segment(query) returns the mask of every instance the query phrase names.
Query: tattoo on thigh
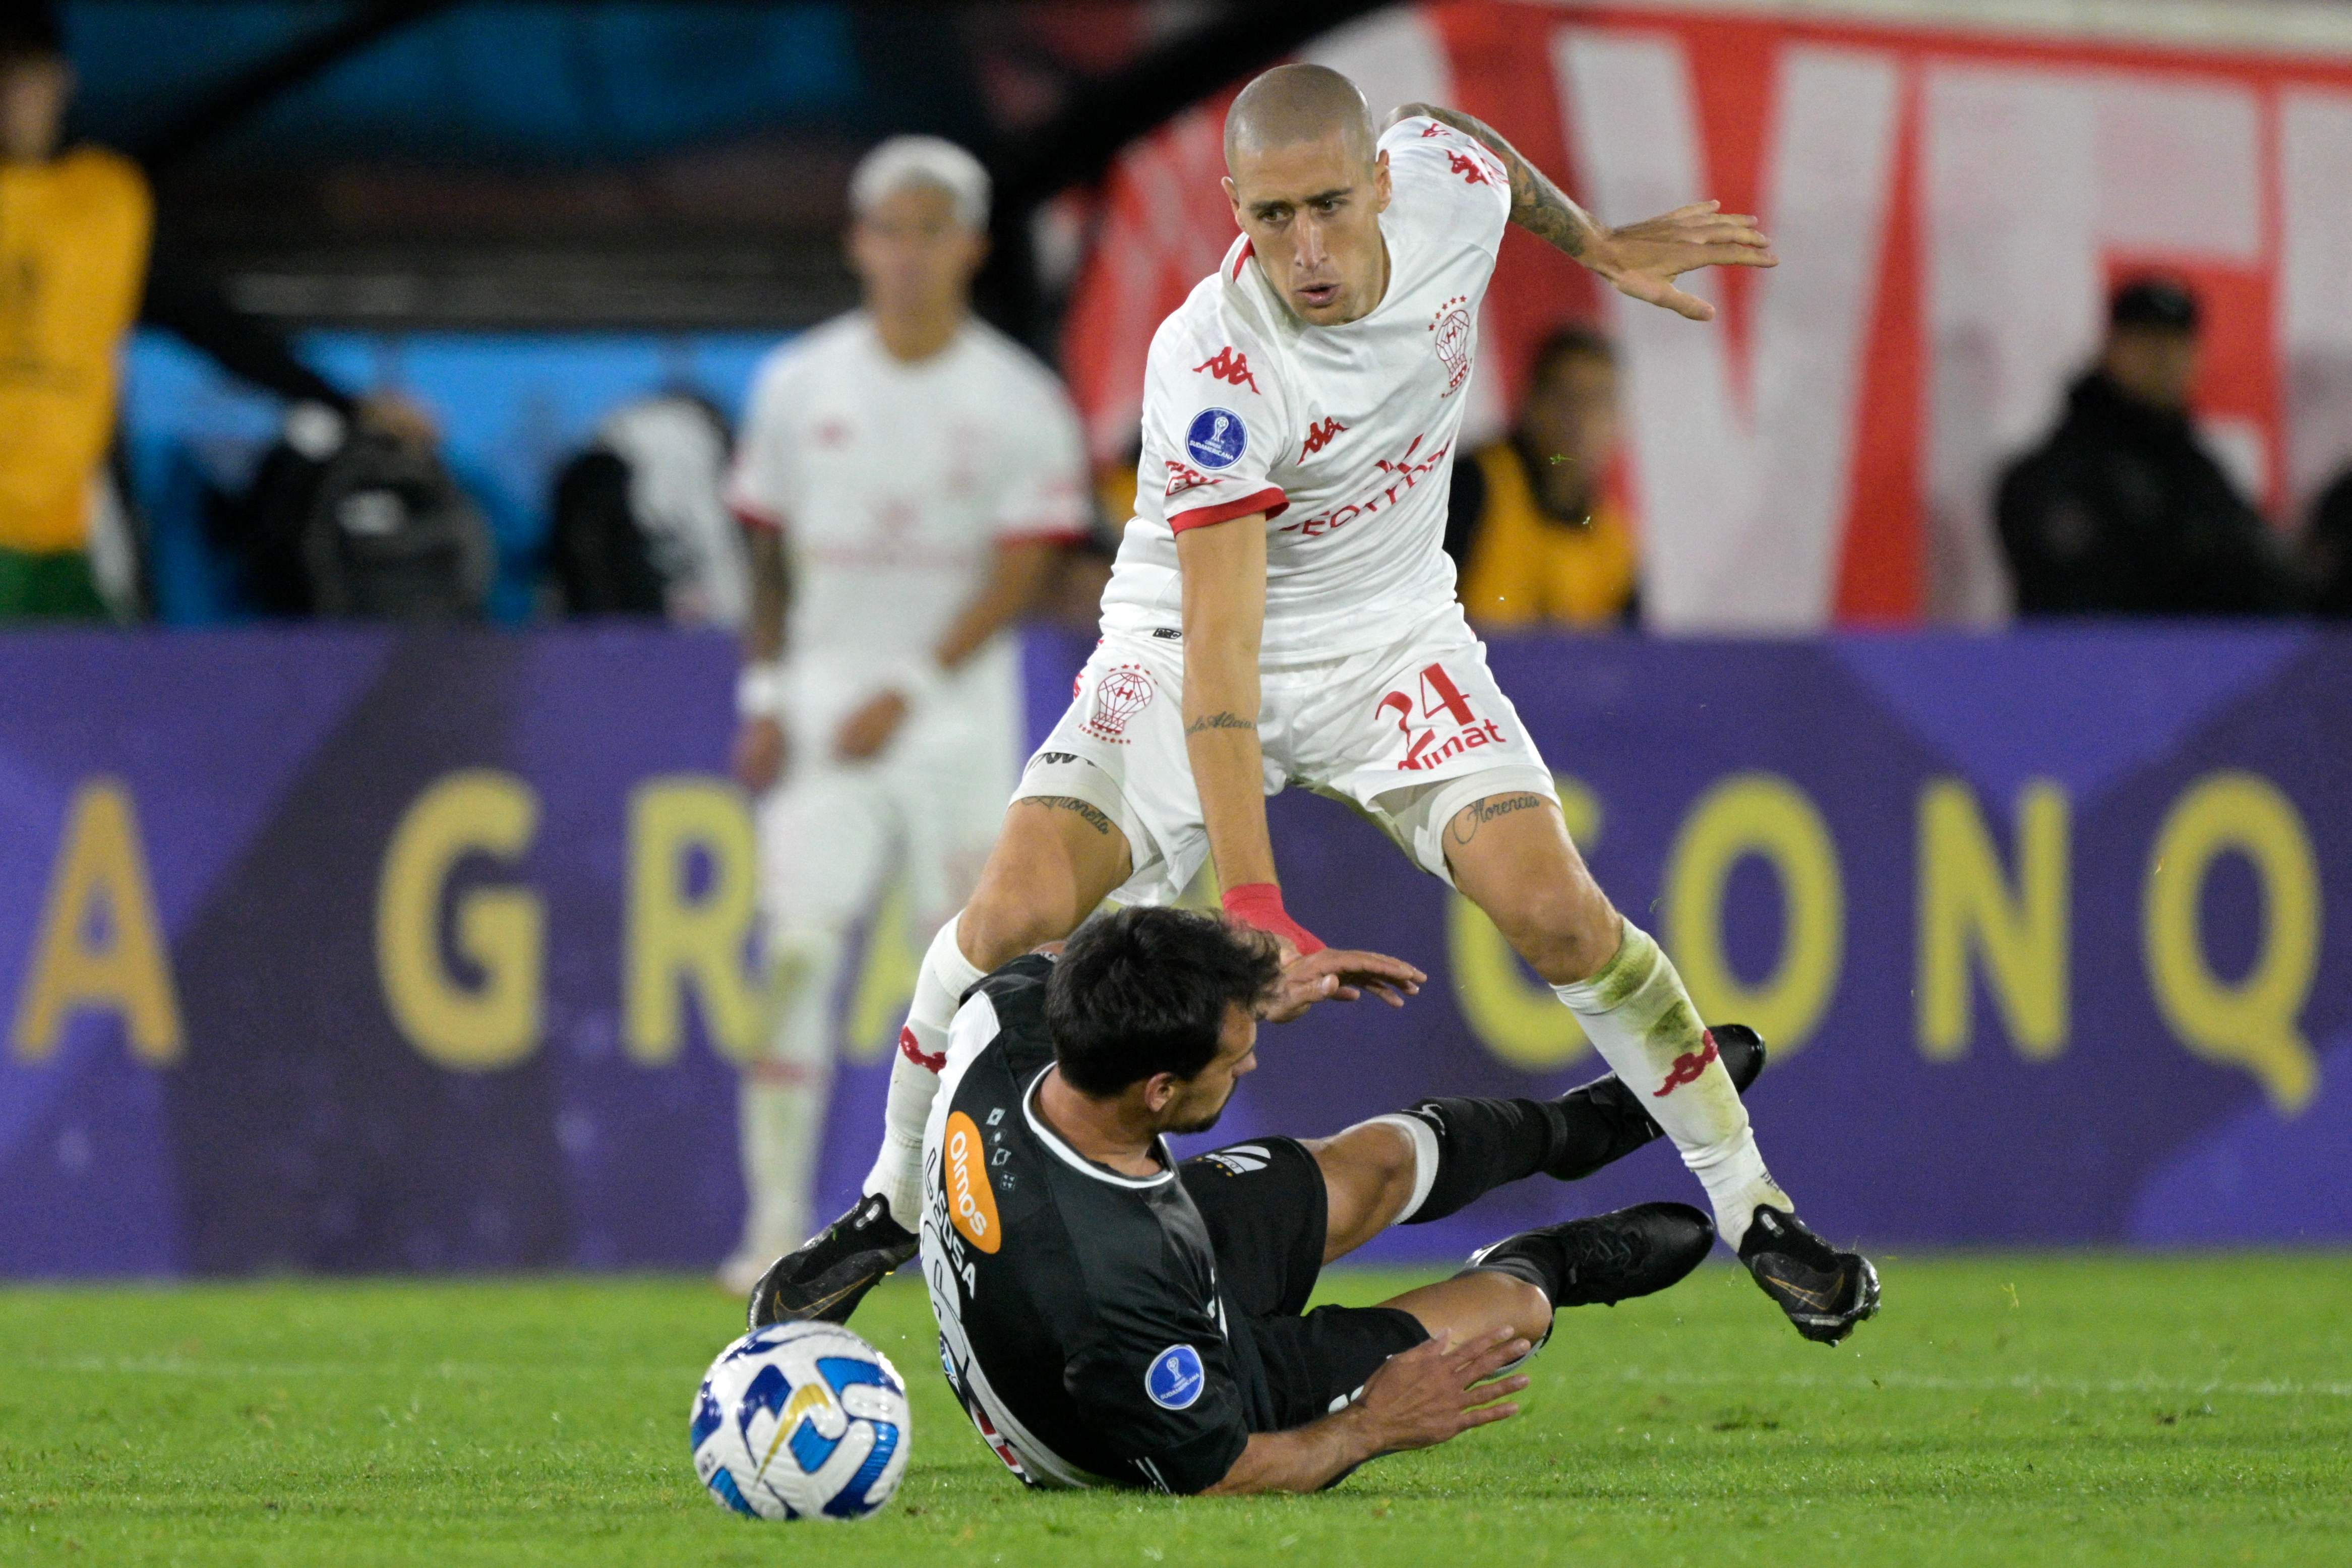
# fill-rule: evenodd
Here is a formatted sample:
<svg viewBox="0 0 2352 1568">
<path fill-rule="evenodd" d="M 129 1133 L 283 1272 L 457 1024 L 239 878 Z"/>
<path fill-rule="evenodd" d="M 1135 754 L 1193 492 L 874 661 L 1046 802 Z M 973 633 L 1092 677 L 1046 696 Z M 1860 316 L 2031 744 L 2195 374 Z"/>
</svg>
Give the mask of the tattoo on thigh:
<svg viewBox="0 0 2352 1568">
<path fill-rule="evenodd" d="M 1233 730 L 1255 731 L 1257 727 L 1255 721 L 1224 710 L 1214 713 L 1204 715 L 1192 721 L 1185 731 L 1187 735 L 1215 730 Z"/>
<path fill-rule="evenodd" d="M 1103 812 L 1088 802 L 1075 797 L 1058 796 L 1028 796 L 1024 798 L 1045 807 L 1071 810 L 1076 813 L 1100 835 L 1108 836 L 1113 825 Z"/>
<path fill-rule="evenodd" d="M 1499 816 L 1541 806 L 1544 798 L 1531 792 L 1483 798 L 1472 803 L 1457 814 L 1448 829 L 1448 837 L 1455 844 L 1466 845 L 1474 839 L 1484 824 Z"/>
</svg>

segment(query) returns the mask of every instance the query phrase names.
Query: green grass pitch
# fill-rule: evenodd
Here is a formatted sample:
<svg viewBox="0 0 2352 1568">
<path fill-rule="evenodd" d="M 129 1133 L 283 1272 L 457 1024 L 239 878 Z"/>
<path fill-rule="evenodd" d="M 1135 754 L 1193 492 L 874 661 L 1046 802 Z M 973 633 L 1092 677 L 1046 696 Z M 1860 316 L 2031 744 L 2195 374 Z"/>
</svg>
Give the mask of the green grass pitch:
<svg viewBox="0 0 2352 1568">
<path fill-rule="evenodd" d="M 944 1392 L 923 1300 L 908 1279 L 877 1294 L 856 1325 L 897 1360 L 915 1395 L 912 1467 L 896 1501 L 861 1525 L 747 1523 L 710 1503 L 688 1468 L 685 1424 L 699 1371 L 738 1328 L 736 1307 L 698 1280 L 547 1280 L 0 1289 L 0 1564 L 1683 1564 L 2352 1563 L 2352 1259 L 2343 1256 L 1989 1256 L 1885 1258 L 1886 1311 L 1837 1351 L 1801 1343 L 1740 1274 L 1717 1265 L 1656 1300 L 1563 1314 L 1519 1419 L 1434 1451 L 1379 1460 L 1333 1492 L 1309 1498 L 1191 1501 L 1109 1493 L 1027 1495 L 984 1449 Z M 1408 1282 L 1394 1275 L 1335 1273 L 1335 1298 L 1370 1300 Z"/>
</svg>

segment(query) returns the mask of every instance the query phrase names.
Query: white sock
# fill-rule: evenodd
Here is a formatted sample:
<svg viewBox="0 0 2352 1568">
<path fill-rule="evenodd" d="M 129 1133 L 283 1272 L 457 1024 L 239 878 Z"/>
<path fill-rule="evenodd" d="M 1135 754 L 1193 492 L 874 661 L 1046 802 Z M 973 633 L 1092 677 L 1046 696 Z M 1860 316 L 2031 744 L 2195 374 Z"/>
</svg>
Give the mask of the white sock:
<svg viewBox="0 0 2352 1568">
<path fill-rule="evenodd" d="M 1627 921 L 1619 952 L 1587 981 L 1554 987 L 1619 1079 L 1639 1094 L 1643 1109 L 1660 1124 L 1707 1192 L 1720 1237 L 1736 1249 L 1757 1205 L 1765 1203 L 1793 1212 L 1793 1205 L 1765 1167 L 1739 1093 L 1719 1059 L 1710 1057 L 1703 1026 L 1670 960 L 1647 934 Z"/>
<path fill-rule="evenodd" d="M 764 1263 L 800 1245 L 810 1235 L 814 1184 L 834 1062 L 832 1002 L 844 945 L 838 932 L 798 931 L 772 943 L 769 966 L 775 1014 L 763 1054 L 742 1068 L 739 1094 L 740 1143 L 748 1205 L 740 1255 Z"/>
<path fill-rule="evenodd" d="M 935 936 L 925 955 L 894 1062 L 886 1107 L 884 1136 L 875 1163 L 865 1181 L 864 1193 L 883 1194 L 896 1221 L 911 1231 L 919 1224 L 921 1202 L 921 1149 L 924 1129 L 938 1089 L 950 1027 L 962 993 L 985 975 L 961 953 L 957 935 L 959 920 L 950 920 Z"/>
</svg>

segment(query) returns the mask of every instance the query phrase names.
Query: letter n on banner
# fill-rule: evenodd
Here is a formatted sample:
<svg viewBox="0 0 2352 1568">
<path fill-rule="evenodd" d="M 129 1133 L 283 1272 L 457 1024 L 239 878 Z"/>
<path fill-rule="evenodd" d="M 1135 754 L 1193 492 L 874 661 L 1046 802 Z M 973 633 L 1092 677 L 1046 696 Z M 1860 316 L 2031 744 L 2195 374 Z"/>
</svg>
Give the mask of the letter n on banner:
<svg viewBox="0 0 2352 1568">
<path fill-rule="evenodd" d="M 2067 1038 L 2070 939 L 2069 805 L 2063 788 L 2046 780 L 2031 783 L 2021 792 L 2017 807 L 2016 892 L 2011 889 L 1976 798 L 1965 782 L 1948 778 L 1930 781 L 1919 800 L 1917 837 L 1917 1027 L 1920 1048 L 1932 1060 L 1952 1060 L 1965 1055 L 1972 1030 L 1969 952 L 1981 956 L 1988 985 L 2019 1054 L 2045 1061 L 2060 1054 Z"/>
</svg>

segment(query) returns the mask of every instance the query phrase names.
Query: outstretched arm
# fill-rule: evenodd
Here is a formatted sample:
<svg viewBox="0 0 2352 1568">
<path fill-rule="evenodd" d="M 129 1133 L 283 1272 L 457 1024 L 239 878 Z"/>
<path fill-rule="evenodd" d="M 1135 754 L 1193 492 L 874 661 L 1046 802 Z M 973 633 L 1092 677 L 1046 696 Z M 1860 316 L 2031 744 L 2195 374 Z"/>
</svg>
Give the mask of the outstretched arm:
<svg viewBox="0 0 2352 1568">
<path fill-rule="evenodd" d="M 1475 139 L 1505 163 L 1512 197 L 1511 221 L 1574 258 L 1628 295 L 1703 321 L 1714 318 L 1714 306 L 1674 286 L 1673 279 L 1682 273 L 1708 265 L 1772 267 L 1778 262 L 1753 216 L 1720 213 L 1718 202 L 1701 203 L 1614 230 L 1598 222 L 1491 127 L 1471 116 L 1424 102 L 1398 107 L 1390 122 L 1414 117 L 1432 118 Z"/>
<path fill-rule="evenodd" d="M 1036 604 L 1061 553 L 1062 545 L 1047 539 L 1008 540 L 996 544 L 988 574 L 978 591 L 927 657 L 910 668 L 908 689 L 895 688 L 879 693 L 845 719 L 836 742 L 840 755 L 857 761 L 880 752 L 908 716 L 926 680 L 954 672 L 1002 631 L 1026 615 Z"/>
</svg>

